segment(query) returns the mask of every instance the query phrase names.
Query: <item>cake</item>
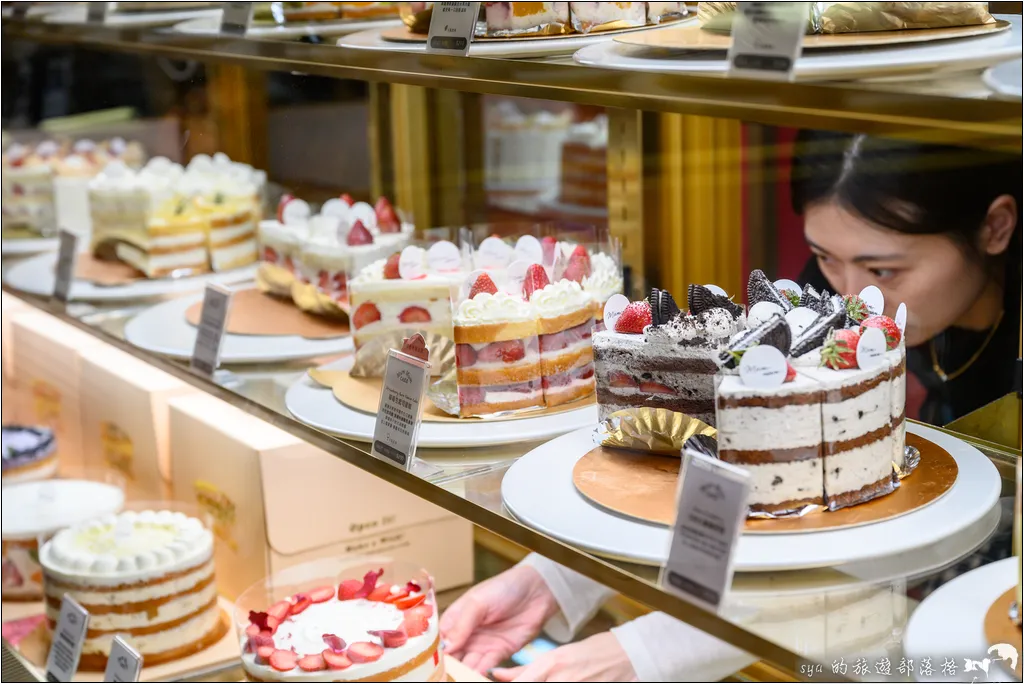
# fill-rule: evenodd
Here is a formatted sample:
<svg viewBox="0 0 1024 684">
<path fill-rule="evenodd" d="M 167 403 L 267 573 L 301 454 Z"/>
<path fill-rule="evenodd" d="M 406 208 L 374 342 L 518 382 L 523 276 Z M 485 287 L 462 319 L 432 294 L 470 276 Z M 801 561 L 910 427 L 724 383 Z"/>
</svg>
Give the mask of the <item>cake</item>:
<svg viewBox="0 0 1024 684">
<path fill-rule="evenodd" d="M 890 368 L 891 396 L 891 425 L 893 438 L 892 443 L 893 450 L 892 461 L 898 472 L 902 472 L 905 464 L 905 453 L 906 415 L 905 411 L 906 393 L 906 355 L 905 342 L 901 339 L 897 348 L 886 352 L 886 358 Z"/>
<path fill-rule="evenodd" d="M 543 406 L 544 400 L 538 336 L 539 324 L 533 308 L 520 297 L 499 291 L 490 277 L 482 273 L 473 283 L 467 299 L 459 304 L 453 320 L 460 417 L 483 415 L 526 408 Z"/>
<path fill-rule="evenodd" d="M 580 33 L 588 33 L 592 31 L 609 30 L 644 26 L 647 22 L 647 3 L 643 2 L 568 2 L 572 25 L 574 30 Z"/>
<path fill-rule="evenodd" d="M 547 284 L 547 276 L 542 267 L 535 264 L 527 271 L 526 292 L 538 318 L 539 343 L 544 405 L 550 407 L 576 400 L 593 394 L 595 388 L 592 339 L 593 323 L 593 300 L 576 281 L 562 280 Z"/>
<path fill-rule="evenodd" d="M 397 17 L 398 15 L 398 9 L 395 2 L 340 2 L 341 17 L 346 20 L 362 20 Z"/>
<path fill-rule="evenodd" d="M 56 231 L 53 175 L 53 170 L 48 158 L 22 145 L 13 145 L 4 152 L 2 159 L 2 174 L 0 178 L 0 205 L 2 213 L 2 229 L 5 237 L 53 236 Z"/>
<path fill-rule="evenodd" d="M 485 131 L 485 185 L 488 191 L 553 193 L 557 189 L 561 172 L 561 151 L 570 123 L 567 115 L 555 115 L 547 111 L 525 114 L 512 100 L 502 100 L 487 109 L 487 125 Z"/>
<path fill-rule="evenodd" d="M 193 204 L 182 197 L 166 201 L 147 218 L 144 231 L 123 232 L 114 246 L 116 257 L 152 279 L 174 275 L 206 273 L 209 266 L 208 238 L 209 219 Z"/>
<path fill-rule="evenodd" d="M 56 472 L 58 462 L 55 446 L 55 439 L 53 431 L 48 429 L 14 426 L 3 426 L 2 431 L 2 480 L 4 486 L 17 482 L 49 478 Z"/>
<path fill-rule="evenodd" d="M 441 649 L 438 610 L 428 576 L 382 580 L 384 568 L 367 572 L 362 578 L 345 579 L 335 584 L 301 586 L 299 591 L 286 597 L 261 587 L 247 592 L 240 600 L 240 606 L 252 592 L 281 600 L 244 612 L 240 607 L 237 613 L 243 667 L 249 680 L 290 682 L 307 681 L 408 681 L 429 682 L 444 681 L 444 664 Z"/>
<path fill-rule="evenodd" d="M 16 483 L 4 482 L 2 501 L 2 533 L 2 592 L 4 601 L 37 601 L 43 598 L 42 571 L 39 562 L 39 543 L 62 529 L 93 517 L 118 512 L 124 504 L 124 493 L 122 488 L 114 484 L 83 480 L 59 479 Z"/>
<path fill-rule="evenodd" d="M 259 222 L 257 233 L 259 247 L 259 266 L 257 274 L 257 282 L 261 288 L 278 296 L 290 297 L 300 257 L 301 245 L 308 235 L 308 224 L 310 213 L 309 204 L 285 194 L 279 205 L 276 219 L 263 220 Z M 283 208 L 292 201 L 296 210 L 285 214 Z"/>
<path fill-rule="evenodd" d="M 199 197 L 196 202 L 198 209 L 205 215 L 208 222 L 208 235 L 207 244 L 210 268 L 216 272 L 231 270 L 252 264 L 257 261 L 257 247 L 256 218 L 251 197 L 228 197 L 218 193 L 212 197 Z"/>
<path fill-rule="evenodd" d="M 607 172 L 608 118 L 603 115 L 590 121 L 573 124 L 570 128 L 561 149 L 561 175 L 559 195 L 561 203 L 603 210 L 607 208 Z"/>
<path fill-rule="evenodd" d="M 570 32 L 569 2 L 484 2 L 485 37 L 510 37 L 526 35 L 555 35 Z"/>
<path fill-rule="evenodd" d="M 687 13 L 686 2 L 647 2 L 647 24 L 658 24 L 663 22 L 683 18 Z"/>
<path fill-rule="evenodd" d="M 595 333 L 605 330 L 604 320 L 604 307 L 613 294 L 623 294 L 623 281 L 622 270 L 614 257 L 608 254 L 598 252 L 590 256 L 591 270 L 590 274 L 583 277 L 581 283 L 583 290 L 590 295 L 594 303 Z"/>
<path fill-rule="evenodd" d="M 218 602 L 213 559 L 213 536 L 199 520 L 179 512 L 165 511 L 127 511 L 86 521 L 57 533 L 40 551 L 44 582 L 46 615 L 51 628 L 56 624 L 62 598 L 66 593 L 91 614 L 80 661 L 81 670 L 104 670 L 114 635 L 120 635 L 139 652 L 148 666 L 187 657 L 221 640 L 228 627 Z"/>
</svg>

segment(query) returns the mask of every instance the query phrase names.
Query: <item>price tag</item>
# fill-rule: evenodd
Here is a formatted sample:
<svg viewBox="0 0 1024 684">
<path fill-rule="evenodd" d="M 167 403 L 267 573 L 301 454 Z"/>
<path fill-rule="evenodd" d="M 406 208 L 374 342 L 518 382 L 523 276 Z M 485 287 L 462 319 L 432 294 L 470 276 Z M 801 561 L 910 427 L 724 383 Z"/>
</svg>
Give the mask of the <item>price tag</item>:
<svg viewBox="0 0 1024 684">
<path fill-rule="evenodd" d="M 92 1 L 87 3 L 87 12 L 86 21 L 90 24 L 104 24 L 109 7 L 109 2 L 100 2 Z"/>
<path fill-rule="evenodd" d="M 222 18 L 220 30 L 221 34 L 244 36 L 246 35 L 250 22 L 252 13 L 252 2 L 223 2 Z"/>
<path fill-rule="evenodd" d="M 377 415 L 371 452 L 376 457 L 394 464 L 406 470 L 412 470 L 420 426 L 422 422 L 422 409 L 429 372 L 430 363 L 393 349 L 388 354 Z"/>
<path fill-rule="evenodd" d="M 115 635 L 112 640 L 110 652 L 104 675 L 104 682 L 138 682 L 142 666 L 142 656 L 119 635 Z"/>
<path fill-rule="evenodd" d="M 732 27 L 732 40 L 728 53 L 730 75 L 769 80 L 792 80 L 795 63 L 801 52 L 802 41 L 808 20 L 810 2 L 739 2 Z"/>
<path fill-rule="evenodd" d="M 464 56 L 468 54 L 473 37 L 481 2 L 435 2 L 428 31 L 427 53 L 444 54 Z"/>
<path fill-rule="evenodd" d="M 58 257 L 55 272 L 55 279 L 53 297 L 58 300 L 66 303 L 69 299 L 70 290 L 74 275 L 77 253 L 77 236 L 69 231 L 62 230 L 59 235 L 59 246 Z"/>
<path fill-rule="evenodd" d="M 204 375 L 212 377 L 219 365 L 221 349 L 230 303 L 231 292 L 222 286 L 208 284 L 205 290 L 196 339 L 191 359 L 191 369 Z"/>
<path fill-rule="evenodd" d="M 46 680 L 50 682 L 71 682 L 77 670 L 89 620 L 89 613 L 66 593 L 62 599 L 58 621 L 54 631 L 46 665 Z"/>
<path fill-rule="evenodd" d="M 661 586 L 681 597 L 705 608 L 718 611 L 732 580 L 734 551 L 747 515 L 747 499 L 750 486 L 749 475 L 745 470 L 690 449 L 684 449 L 677 496 L 677 513 L 666 563 L 661 575 Z"/>
</svg>

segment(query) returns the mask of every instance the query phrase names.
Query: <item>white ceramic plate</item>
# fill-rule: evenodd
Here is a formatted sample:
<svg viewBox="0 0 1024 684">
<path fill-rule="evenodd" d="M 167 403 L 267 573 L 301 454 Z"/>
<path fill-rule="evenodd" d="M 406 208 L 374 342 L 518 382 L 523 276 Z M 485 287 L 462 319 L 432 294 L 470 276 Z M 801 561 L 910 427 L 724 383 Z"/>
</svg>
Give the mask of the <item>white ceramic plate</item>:
<svg viewBox="0 0 1024 684">
<path fill-rule="evenodd" d="M 3 257 L 28 255 L 52 251 L 57 249 L 60 241 L 56 238 L 28 238 L 26 239 L 8 239 L 0 242 L 0 251 Z"/>
<path fill-rule="evenodd" d="M 371 29 L 384 29 L 401 25 L 401 21 L 396 18 L 361 21 L 351 21 L 321 22 L 283 26 L 251 26 L 247 32 L 247 37 L 262 39 L 293 40 L 312 35 L 334 37 Z M 220 32 L 221 10 L 217 9 L 215 15 L 182 22 L 172 27 L 174 32 L 196 35 L 214 35 Z"/>
<path fill-rule="evenodd" d="M 1021 99 L 1024 94 L 1022 90 L 1022 79 L 1024 79 L 1024 61 L 1017 59 L 997 65 L 986 70 L 983 75 L 983 80 L 986 86 L 999 95 L 1014 99 Z"/>
<path fill-rule="evenodd" d="M 111 27 L 136 27 L 140 28 L 164 26 L 188 20 L 215 17 L 219 18 L 222 11 L 218 8 L 152 12 L 112 12 L 107 15 L 105 25 Z M 44 22 L 58 24 L 78 24 L 85 23 L 87 19 L 87 8 L 84 4 L 45 16 Z"/>
<path fill-rule="evenodd" d="M 547 439 L 584 426 L 589 429 L 597 423 L 597 404 L 588 407 L 539 417 L 504 421 L 493 421 L 472 419 L 456 422 L 423 422 L 419 434 L 418 446 L 432 448 L 468 448 L 509 444 Z M 322 387 L 306 375 L 292 385 L 286 393 L 285 404 L 290 413 L 300 421 L 320 430 L 340 436 L 366 442 L 372 441 L 377 416 L 348 408 L 334 397 L 331 389 Z M 352 365 L 350 357 L 325 366 L 329 369 L 344 370 Z"/>
<path fill-rule="evenodd" d="M 945 495 L 923 508 L 894 519 L 857 527 L 790 534 L 742 535 L 735 552 L 735 569 L 744 573 L 827 567 L 893 555 L 937 543 L 985 516 L 999 498 L 1000 482 L 997 470 L 981 452 L 957 439 L 933 429 L 910 424 L 907 429 L 940 445 L 954 457 L 959 467 L 958 480 Z M 637 521 L 599 508 L 580 495 L 573 484 L 572 470 L 576 462 L 592 448 L 592 425 L 553 440 L 527 453 L 508 470 L 501 485 L 504 504 L 516 518 L 548 535 L 600 555 L 654 565 L 663 564 L 670 537 L 669 527 Z"/>
<path fill-rule="evenodd" d="M 133 345 L 152 352 L 179 359 L 187 359 L 191 357 L 198 330 L 185 319 L 186 311 L 194 304 L 202 299 L 201 294 L 174 299 L 149 308 L 132 318 L 127 324 L 124 331 L 125 339 Z M 350 336 L 316 340 L 293 335 L 243 335 L 225 334 L 220 361 L 226 364 L 245 364 L 278 362 L 336 354 L 353 350 L 353 344 Z"/>
<path fill-rule="evenodd" d="M 615 34 L 599 33 L 585 35 L 575 34 L 560 38 L 521 40 L 512 39 L 497 41 L 475 42 L 470 45 L 469 57 L 478 57 L 531 58 L 564 55 L 568 55 L 581 48 L 590 45 L 610 43 Z M 366 50 L 393 51 L 426 54 L 426 43 L 401 42 L 384 40 L 381 28 L 352 34 L 338 40 L 338 46 Z M 686 21 L 694 21 L 696 17 L 669 24 L 669 26 L 677 27 Z M 644 30 L 657 30 L 664 27 L 653 26 Z"/>
<path fill-rule="evenodd" d="M 256 265 L 225 272 L 200 275 L 175 279 L 146 279 L 134 281 L 124 285 L 102 286 L 90 282 L 77 280 L 71 284 L 70 299 L 77 301 L 124 301 L 166 295 L 180 294 L 201 290 L 207 283 L 230 284 L 253 280 L 256 270 Z M 13 288 L 26 293 L 44 296 L 52 294 L 55 278 L 53 270 L 58 254 L 51 252 L 27 259 L 11 267 L 4 276 L 4 282 Z"/>
<path fill-rule="evenodd" d="M 1001 17 L 1011 21 L 1011 28 L 997 34 L 888 48 L 815 51 L 801 55 L 795 66 L 794 80 L 841 80 L 938 71 L 950 72 L 981 69 L 1008 60 L 1020 57 L 1022 53 L 1022 35 L 1020 18 Z M 653 51 L 608 41 L 585 46 L 572 56 L 581 65 L 621 70 L 723 75 L 728 72 L 728 60 L 723 52 L 704 53 L 684 52 L 667 56 L 664 51 Z"/>
<path fill-rule="evenodd" d="M 921 603 L 912 614 L 903 640 L 904 654 L 919 664 L 922 657 L 930 657 L 936 675 L 931 677 L 915 676 L 916 681 L 943 682 L 985 681 L 992 682 L 1020 681 L 1004 663 L 987 654 L 989 646 L 984 631 L 984 619 L 991 604 L 1002 594 L 1016 585 L 1020 559 L 1011 557 L 970 571 L 941 586 Z M 975 661 L 989 659 L 987 675 L 984 671 L 965 672 L 965 657 Z M 955 660 L 956 672 L 955 676 L 943 676 L 940 669 L 944 659 L 950 657 Z M 1024 658 L 1024 653 L 1018 653 L 1018 658 Z"/>
</svg>

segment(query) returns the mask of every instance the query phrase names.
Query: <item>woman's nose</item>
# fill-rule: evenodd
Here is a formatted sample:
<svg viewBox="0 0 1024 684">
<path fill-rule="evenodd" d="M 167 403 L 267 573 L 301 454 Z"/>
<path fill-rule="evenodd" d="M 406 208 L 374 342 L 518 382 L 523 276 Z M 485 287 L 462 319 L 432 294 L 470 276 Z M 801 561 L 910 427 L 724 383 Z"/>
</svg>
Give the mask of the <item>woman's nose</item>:
<svg viewBox="0 0 1024 684">
<path fill-rule="evenodd" d="M 875 284 L 873 278 L 868 274 L 863 272 L 859 269 L 846 269 L 843 280 L 845 288 L 839 294 L 848 295 L 855 295 L 860 293 L 865 287 Z"/>
</svg>

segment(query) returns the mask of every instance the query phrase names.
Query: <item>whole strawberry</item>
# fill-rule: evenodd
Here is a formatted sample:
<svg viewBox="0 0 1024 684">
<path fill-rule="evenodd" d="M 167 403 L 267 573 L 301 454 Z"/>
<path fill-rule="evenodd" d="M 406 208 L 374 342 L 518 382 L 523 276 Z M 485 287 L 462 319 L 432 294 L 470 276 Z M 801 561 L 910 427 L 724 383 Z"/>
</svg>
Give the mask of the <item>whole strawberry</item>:
<svg viewBox="0 0 1024 684">
<path fill-rule="evenodd" d="M 856 351 L 860 336 L 858 331 L 851 329 L 839 329 L 829 334 L 821 351 L 821 365 L 836 370 L 857 368 Z"/>
<path fill-rule="evenodd" d="M 857 323 L 864 321 L 867 317 L 871 315 L 866 303 L 858 295 L 847 295 L 843 297 L 846 308 L 846 313 L 849 319 Z"/>
<path fill-rule="evenodd" d="M 796 370 L 787 360 L 786 367 L 786 374 L 784 379 L 784 383 L 787 383 L 795 381 L 797 374 Z"/>
<path fill-rule="evenodd" d="M 885 335 L 887 350 L 893 350 L 897 348 L 900 342 L 902 336 L 900 331 L 894 320 L 884 315 L 873 315 L 865 319 L 860 326 L 859 333 L 863 334 L 866 328 L 872 327 L 880 329 Z"/>
<path fill-rule="evenodd" d="M 531 264 L 526 271 L 523 287 L 524 299 L 529 300 L 535 291 L 542 289 L 550 283 L 549 279 L 545 270 L 540 264 Z"/>
<path fill-rule="evenodd" d="M 631 334 L 642 334 L 645 327 L 651 324 L 652 318 L 650 306 L 646 300 L 640 300 L 642 301 L 632 302 L 626 306 L 616 323 L 614 328 L 616 332 Z"/>
</svg>

